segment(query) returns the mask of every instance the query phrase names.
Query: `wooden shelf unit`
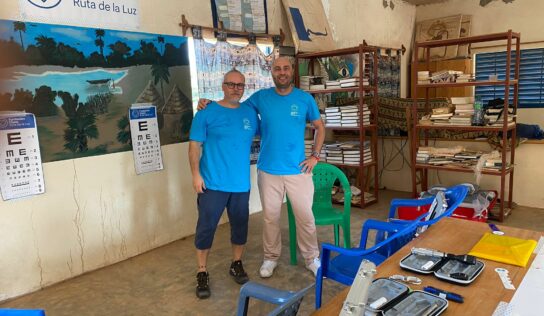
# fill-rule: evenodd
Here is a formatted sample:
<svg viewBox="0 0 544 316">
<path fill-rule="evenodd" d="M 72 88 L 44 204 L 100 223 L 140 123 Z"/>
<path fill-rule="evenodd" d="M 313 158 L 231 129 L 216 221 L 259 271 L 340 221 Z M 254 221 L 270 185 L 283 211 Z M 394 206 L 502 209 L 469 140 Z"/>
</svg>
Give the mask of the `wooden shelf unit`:
<svg viewBox="0 0 544 316">
<path fill-rule="evenodd" d="M 299 75 L 299 63 L 301 59 L 310 59 L 310 66 L 316 59 L 348 55 L 358 55 L 360 84 L 358 87 L 341 88 L 335 89 L 311 90 L 305 92 L 312 94 L 321 94 L 351 92 L 359 92 L 359 100 L 358 104 L 362 110 L 364 102 L 364 97 L 370 93 L 372 96 L 372 104 L 368 104 L 371 114 L 371 121 L 368 125 L 363 124 L 363 113 L 360 109 L 359 116 L 360 125 L 357 127 L 326 127 L 327 130 L 338 131 L 357 131 L 361 145 L 360 150 L 360 157 L 364 157 L 364 143 L 370 137 L 370 146 L 373 160 L 369 163 L 361 160 L 358 165 L 330 163 L 339 167 L 352 168 L 357 168 L 359 185 L 362 192 L 361 203 L 352 205 L 362 207 L 378 202 L 378 184 L 377 145 L 377 122 L 378 90 L 377 86 L 378 68 L 378 60 L 377 55 L 378 51 L 377 47 L 360 44 L 359 46 L 341 49 L 311 53 L 301 53 L 296 55 L 295 60 L 295 85 L 299 87 L 300 76 Z M 373 191 L 372 189 L 373 198 L 365 201 L 364 194 L 369 180 L 366 176 L 373 175 Z M 362 85 L 365 73 L 370 75 L 369 86 Z M 373 66 L 371 72 L 369 72 L 368 58 L 371 58 Z M 366 136 L 368 132 L 371 136 Z"/>
<path fill-rule="evenodd" d="M 417 187 L 420 183 L 422 192 L 427 190 L 428 169 L 456 172 L 473 172 L 473 169 L 453 166 L 436 166 L 416 163 L 416 157 L 420 143 L 420 131 L 424 132 L 423 141 L 426 147 L 429 143 L 427 131 L 433 129 L 446 129 L 472 131 L 485 131 L 502 132 L 502 144 L 508 144 L 508 132 L 511 132 L 510 145 L 510 164 L 507 164 L 507 149 L 501 152 L 502 164 L 501 170 L 483 169 L 482 174 L 500 176 L 500 189 L 499 193 L 500 205 L 500 211 L 496 219 L 502 222 L 511 210 L 512 206 L 516 129 L 516 117 L 514 116 L 513 123 L 508 123 L 508 111 L 504 111 L 504 121 L 502 126 L 466 126 L 444 125 L 420 125 L 418 121 L 417 108 L 418 88 L 425 89 L 426 113 L 430 113 L 429 100 L 429 89 L 436 88 L 449 88 L 469 86 L 496 85 L 502 85 L 506 87 L 513 86 L 513 103 L 514 113 L 517 113 L 520 54 L 520 34 L 510 30 L 506 32 L 453 39 L 421 42 L 416 42 L 414 46 L 411 80 L 415 83 L 412 87 L 412 99 L 414 100 L 412 108 L 412 138 L 411 142 L 412 178 L 412 186 L 413 196 L 417 195 Z M 418 84 L 417 70 L 419 62 L 418 57 L 419 50 L 423 49 L 424 61 L 428 69 L 430 61 L 430 48 L 454 45 L 480 43 L 478 42 L 506 41 L 506 53 L 505 80 L 497 81 L 477 81 L 458 83 L 440 83 Z M 505 102 L 504 107 L 508 110 L 510 89 L 505 88 L 504 97 Z M 508 203 L 505 202 L 506 180 L 508 175 Z M 514 61 L 514 75 L 511 79 L 511 65 Z M 421 183 L 417 182 L 417 172 L 421 173 Z M 511 55 L 512 50 L 516 52 L 514 60 Z"/>
</svg>

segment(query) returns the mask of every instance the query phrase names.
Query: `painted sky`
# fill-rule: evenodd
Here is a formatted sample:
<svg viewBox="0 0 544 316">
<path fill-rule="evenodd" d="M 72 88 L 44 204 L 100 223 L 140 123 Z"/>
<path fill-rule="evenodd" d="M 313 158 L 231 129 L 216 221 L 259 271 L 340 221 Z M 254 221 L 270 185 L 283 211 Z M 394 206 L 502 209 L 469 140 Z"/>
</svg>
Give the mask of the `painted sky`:
<svg viewBox="0 0 544 316">
<path fill-rule="evenodd" d="M 75 48 L 88 57 L 91 53 L 99 50 L 94 42 L 96 38 L 95 33 L 96 28 L 87 28 L 71 26 L 45 24 L 30 22 L 25 22 L 26 26 L 26 31 L 23 35 L 23 40 L 25 48 L 36 43 L 35 38 L 42 35 L 53 38 L 58 43 L 62 42 Z M 132 52 L 140 47 L 140 41 L 153 42 L 158 49 L 159 47 L 156 34 L 110 30 L 105 29 L 105 35 L 103 39 L 105 43 L 104 48 L 104 54 L 107 55 L 112 51 L 107 46 L 121 40 L 130 47 Z M 13 37 L 14 41 L 19 43 L 19 32 L 13 31 L 13 20 L 0 20 L 0 39 L 7 40 Z M 160 35 L 165 38 L 165 43 L 169 43 L 177 47 L 186 42 L 188 38 L 181 36 Z"/>
</svg>

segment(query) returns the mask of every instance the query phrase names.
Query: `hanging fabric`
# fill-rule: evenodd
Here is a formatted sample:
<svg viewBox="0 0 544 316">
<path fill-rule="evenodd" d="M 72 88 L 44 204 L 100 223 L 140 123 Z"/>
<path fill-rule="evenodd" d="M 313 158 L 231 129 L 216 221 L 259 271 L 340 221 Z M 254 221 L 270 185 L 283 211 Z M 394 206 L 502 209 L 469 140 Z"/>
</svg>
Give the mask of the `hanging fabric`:
<svg viewBox="0 0 544 316">
<path fill-rule="evenodd" d="M 378 54 L 378 92 L 379 96 L 390 97 L 400 97 L 400 68 L 401 56 L 402 56 L 398 50 L 395 56 L 391 56 L 391 50 L 387 48 L 386 55 Z"/>
<path fill-rule="evenodd" d="M 219 40 L 214 44 L 205 41 L 200 37 L 195 37 L 193 32 L 199 97 L 214 100 L 221 100 L 223 97 L 222 84 L 224 74 L 234 68 L 245 75 L 246 88 L 243 96 L 242 101 L 246 99 L 259 89 L 273 87 L 273 80 L 271 74 L 271 67 L 274 57 L 278 52 L 276 46 L 270 55 L 265 55 L 252 40 L 249 45 L 244 46 L 234 45 L 223 40 Z"/>
</svg>

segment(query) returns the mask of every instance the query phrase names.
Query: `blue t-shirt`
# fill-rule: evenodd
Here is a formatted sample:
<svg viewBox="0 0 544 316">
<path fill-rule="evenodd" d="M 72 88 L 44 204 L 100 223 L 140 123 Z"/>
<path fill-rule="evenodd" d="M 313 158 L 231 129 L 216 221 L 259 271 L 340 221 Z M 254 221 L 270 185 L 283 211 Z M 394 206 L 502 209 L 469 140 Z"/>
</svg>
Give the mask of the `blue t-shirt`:
<svg viewBox="0 0 544 316">
<path fill-rule="evenodd" d="M 193 120 L 190 133 L 190 141 L 202 142 L 202 156 L 200 160 L 200 172 L 207 189 L 229 192 L 248 192 L 250 188 L 250 150 L 253 138 L 258 130 L 258 119 L 256 111 L 246 104 L 242 104 L 237 108 L 226 108 L 212 101 L 206 108 L 198 112 Z"/>
<path fill-rule="evenodd" d="M 277 93 L 274 87 L 257 91 L 245 102 L 255 108 L 259 114 L 261 119 L 260 131 L 261 135 L 261 146 L 258 164 L 258 169 L 274 175 L 293 175 L 301 173 L 300 163 L 306 159 L 304 148 L 304 136 L 307 121 L 314 121 L 320 119 L 320 114 L 314 98 L 309 94 L 295 87 L 290 94 L 283 96 Z"/>
</svg>

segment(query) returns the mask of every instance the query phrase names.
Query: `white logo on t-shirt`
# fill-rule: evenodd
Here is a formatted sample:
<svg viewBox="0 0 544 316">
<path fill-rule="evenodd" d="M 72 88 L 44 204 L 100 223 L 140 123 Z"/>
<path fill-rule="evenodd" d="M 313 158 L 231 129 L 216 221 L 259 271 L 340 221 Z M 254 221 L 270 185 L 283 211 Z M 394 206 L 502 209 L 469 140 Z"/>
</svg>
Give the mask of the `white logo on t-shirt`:
<svg viewBox="0 0 544 316">
<path fill-rule="evenodd" d="M 243 120 L 244 130 L 250 130 L 252 129 L 251 126 L 250 120 L 248 118 L 244 118 Z"/>
<path fill-rule="evenodd" d="M 299 112 L 298 105 L 294 104 L 292 104 L 291 107 L 290 115 L 294 117 L 298 117 L 299 116 Z"/>
</svg>

